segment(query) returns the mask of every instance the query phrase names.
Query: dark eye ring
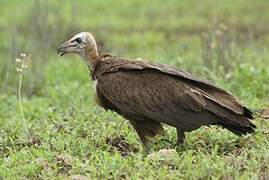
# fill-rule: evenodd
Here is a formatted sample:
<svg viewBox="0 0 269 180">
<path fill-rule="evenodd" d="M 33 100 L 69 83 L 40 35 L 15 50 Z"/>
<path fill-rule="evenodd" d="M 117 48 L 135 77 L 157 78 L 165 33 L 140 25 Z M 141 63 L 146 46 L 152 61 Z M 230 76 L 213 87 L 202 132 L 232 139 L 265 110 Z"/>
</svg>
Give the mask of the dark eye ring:
<svg viewBox="0 0 269 180">
<path fill-rule="evenodd" d="M 82 42 L 81 38 L 76 38 L 75 41 L 79 44 L 83 43 Z"/>
</svg>

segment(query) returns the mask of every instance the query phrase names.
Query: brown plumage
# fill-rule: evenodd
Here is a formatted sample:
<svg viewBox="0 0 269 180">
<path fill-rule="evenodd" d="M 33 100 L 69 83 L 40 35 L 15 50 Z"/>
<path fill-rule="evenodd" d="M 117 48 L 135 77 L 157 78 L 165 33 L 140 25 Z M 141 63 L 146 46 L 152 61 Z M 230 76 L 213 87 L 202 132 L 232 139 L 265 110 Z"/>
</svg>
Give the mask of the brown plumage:
<svg viewBox="0 0 269 180">
<path fill-rule="evenodd" d="M 182 143 L 185 137 L 184 132 L 194 130 L 204 125 L 219 125 L 238 135 L 240 135 L 254 132 L 255 125 L 249 121 L 253 119 L 252 112 L 242 105 L 239 102 L 233 95 L 226 91 L 213 85 L 207 81 L 201 80 L 181 70 L 161 64 L 143 61 L 122 59 L 109 55 L 98 55 L 95 41 L 93 37 L 90 33 L 81 33 L 76 35 L 58 48 L 58 53 L 62 55 L 66 53 L 76 53 L 80 55 L 87 64 L 91 72 L 91 79 L 96 82 L 96 93 L 95 98 L 98 104 L 105 109 L 109 109 L 116 112 L 129 120 L 144 144 L 147 142 L 147 137 L 153 137 L 158 134 L 162 134 L 163 130 L 162 124 L 166 124 L 176 128 L 178 135 L 178 142 Z"/>
</svg>

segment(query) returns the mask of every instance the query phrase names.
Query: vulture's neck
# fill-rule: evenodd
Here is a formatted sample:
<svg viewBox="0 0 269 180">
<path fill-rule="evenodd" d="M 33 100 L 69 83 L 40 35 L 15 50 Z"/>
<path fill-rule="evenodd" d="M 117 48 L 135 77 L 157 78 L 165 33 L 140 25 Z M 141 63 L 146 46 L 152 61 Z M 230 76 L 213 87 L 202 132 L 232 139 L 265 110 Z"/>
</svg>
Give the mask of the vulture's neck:
<svg viewBox="0 0 269 180">
<path fill-rule="evenodd" d="M 98 52 L 94 50 L 95 51 L 89 51 L 85 53 L 85 57 L 83 57 L 83 58 L 87 65 L 90 71 L 93 71 L 95 69 L 98 62 L 99 61 L 98 56 Z"/>
</svg>

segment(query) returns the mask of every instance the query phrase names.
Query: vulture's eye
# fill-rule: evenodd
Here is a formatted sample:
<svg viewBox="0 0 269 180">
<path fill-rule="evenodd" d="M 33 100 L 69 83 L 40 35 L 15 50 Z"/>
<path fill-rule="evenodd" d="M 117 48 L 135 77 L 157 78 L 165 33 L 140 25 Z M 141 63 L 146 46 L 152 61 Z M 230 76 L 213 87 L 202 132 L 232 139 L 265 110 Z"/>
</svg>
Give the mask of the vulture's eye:
<svg viewBox="0 0 269 180">
<path fill-rule="evenodd" d="M 76 38 L 75 41 L 79 44 L 83 43 L 82 42 L 81 38 Z"/>
</svg>

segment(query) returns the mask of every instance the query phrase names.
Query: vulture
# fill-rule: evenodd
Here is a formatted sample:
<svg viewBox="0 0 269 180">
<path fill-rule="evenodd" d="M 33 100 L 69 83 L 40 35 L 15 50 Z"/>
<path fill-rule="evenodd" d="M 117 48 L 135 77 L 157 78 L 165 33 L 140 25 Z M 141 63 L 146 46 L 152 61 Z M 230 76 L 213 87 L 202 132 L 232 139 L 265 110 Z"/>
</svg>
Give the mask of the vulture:
<svg viewBox="0 0 269 180">
<path fill-rule="evenodd" d="M 57 53 L 61 56 L 65 54 L 72 53 L 79 54 L 89 68 L 91 80 L 94 82 L 95 100 L 97 104 L 106 110 L 112 110 L 127 119 L 134 128 L 143 144 L 147 145 L 148 139 L 164 132 L 162 123 L 176 128 L 177 132 L 177 143 L 183 143 L 185 136 L 185 132 L 189 132 L 197 129 L 202 126 L 217 125 L 227 129 L 237 135 L 243 135 L 254 132 L 256 126 L 251 121 L 253 114 L 249 109 L 241 104 L 236 97 L 229 92 L 212 84 L 208 81 L 202 80 L 186 72 L 173 67 L 157 63 L 150 62 L 139 59 L 130 60 L 116 57 L 111 55 L 98 53 L 96 41 L 90 32 L 81 32 L 76 35 L 58 47 Z"/>
</svg>

